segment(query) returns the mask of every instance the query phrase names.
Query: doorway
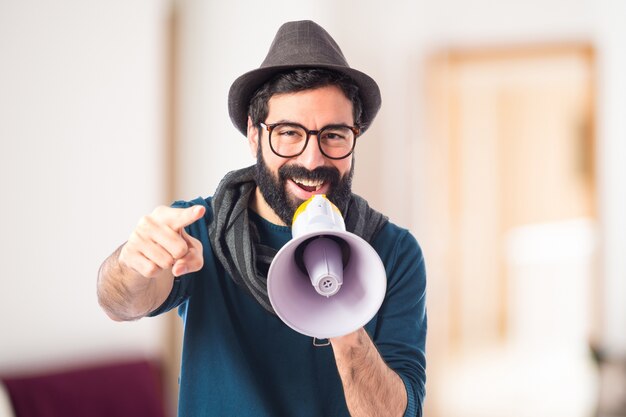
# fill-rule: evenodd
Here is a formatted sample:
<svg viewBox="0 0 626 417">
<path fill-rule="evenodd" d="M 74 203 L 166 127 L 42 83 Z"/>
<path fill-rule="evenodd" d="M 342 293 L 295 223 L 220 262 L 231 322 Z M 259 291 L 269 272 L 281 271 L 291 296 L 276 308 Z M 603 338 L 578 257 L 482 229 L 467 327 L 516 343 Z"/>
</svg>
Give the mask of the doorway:
<svg viewBox="0 0 626 417">
<path fill-rule="evenodd" d="M 428 177 L 437 179 L 428 191 L 432 228 L 425 240 L 432 242 L 430 288 L 429 322 L 430 335 L 431 415 L 446 417 L 532 416 L 573 417 L 587 414 L 593 402 L 593 371 L 587 355 L 599 293 L 596 270 L 596 212 L 594 117 L 594 53 L 590 45 L 570 45 L 446 51 L 433 55 L 428 63 L 427 92 L 430 125 Z"/>
</svg>

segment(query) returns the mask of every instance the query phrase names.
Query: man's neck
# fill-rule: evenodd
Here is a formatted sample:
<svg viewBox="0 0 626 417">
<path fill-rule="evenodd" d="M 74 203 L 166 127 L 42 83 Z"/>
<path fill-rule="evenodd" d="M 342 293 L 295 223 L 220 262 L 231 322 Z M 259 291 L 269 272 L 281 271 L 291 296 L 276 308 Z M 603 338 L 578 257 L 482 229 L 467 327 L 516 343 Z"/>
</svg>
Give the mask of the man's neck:
<svg viewBox="0 0 626 417">
<path fill-rule="evenodd" d="M 286 226 L 286 225 L 268 204 L 261 193 L 259 188 L 257 186 L 252 197 L 249 201 L 249 208 L 251 209 L 264 219 L 274 224 L 282 226 Z"/>
</svg>

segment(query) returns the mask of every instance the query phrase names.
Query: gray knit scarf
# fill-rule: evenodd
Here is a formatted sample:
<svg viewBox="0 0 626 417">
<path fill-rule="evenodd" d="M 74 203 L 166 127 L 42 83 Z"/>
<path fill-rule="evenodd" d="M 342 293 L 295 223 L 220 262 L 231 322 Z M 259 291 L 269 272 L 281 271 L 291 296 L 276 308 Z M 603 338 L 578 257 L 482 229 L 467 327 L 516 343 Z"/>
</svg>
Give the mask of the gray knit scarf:
<svg viewBox="0 0 626 417">
<path fill-rule="evenodd" d="M 242 169 L 229 172 L 219 184 L 211 201 L 214 217 L 208 228 L 209 236 L 213 251 L 226 271 L 238 285 L 248 292 L 270 313 L 275 314 L 268 297 L 267 288 L 267 272 L 277 250 L 259 243 L 259 233 L 254 223 L 249 220 L 248 208 L 249 200 L 256 187 L 255 176 L 255 165 Z M 388 222 L 388 218 L 371 208 L 363 198 L 353 194 L 347 206 L 343 211 L 346 229 L 367 241 L 371 242 L 381 228 Z"/>
</svg>

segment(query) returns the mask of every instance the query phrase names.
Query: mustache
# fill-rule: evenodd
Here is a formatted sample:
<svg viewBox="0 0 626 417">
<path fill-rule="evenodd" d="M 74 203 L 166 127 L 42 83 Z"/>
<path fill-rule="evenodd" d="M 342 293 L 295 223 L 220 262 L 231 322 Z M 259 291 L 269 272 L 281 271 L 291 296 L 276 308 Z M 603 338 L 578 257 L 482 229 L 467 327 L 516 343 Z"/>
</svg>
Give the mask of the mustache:
<svg viewBox="0 0 626 417">
<path fill-rule="evenodd" d="M 321 181 L 330 183 L 332 185 L 338 184 L 341 176 L 338 169 L 334 167 L 323 166 L 310 170 L 298 165 L 284 165 L 278 169 L 278 174 L 281 181 L 282 182 L 292 178 L 299 178 L 314 181 Z"/>
</svg>

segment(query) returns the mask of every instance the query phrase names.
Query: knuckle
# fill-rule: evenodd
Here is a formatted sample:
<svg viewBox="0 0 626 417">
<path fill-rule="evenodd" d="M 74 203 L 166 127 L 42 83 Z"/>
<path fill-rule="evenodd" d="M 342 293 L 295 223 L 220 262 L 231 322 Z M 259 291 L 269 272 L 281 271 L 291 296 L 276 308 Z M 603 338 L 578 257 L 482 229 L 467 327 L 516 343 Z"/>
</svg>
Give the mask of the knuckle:
<svg viewBox="0 0 626 417">
<path fill-rule="evenodd" d="M 128 238 L 128 239 L 122 250 L 122 251 L 127 252 L 131 252 L 133 251 L 139 246 L 142 239 L 141 238 L 136 230 L 134 230 Z"/>
<path fill-rule="evenodd" d="M 174 259 L 170 256 L 165 256 L 164 258 L 160 260 L 159 264 L 160 268 L 164 270 L 172 267 L 174 263 Z"/>
<path fill-rule="evenodd" d="M 168 263 L 163 262 L 159 262 L 156 266 L 156 270 L 152 273 L 155 274 L 158 272 L 169 269 L 169 265 L 166 264 Z"/>
<path fill-rule="evenodd" d="M 144 231 L 150 228 L 153 222 L 152 221 L 151 217 L 148 215 L 144 216 L 142 216 L 139 220 L 137 224 L 136 231 Z"/>
<path fill-rule="evenodd" d="M 140 253 L 144 244 L 143 240 L 137 233 L 133 232 L 124 246 L 119 254 L 125 258 L 130 258 Z"/>
<path fill-rule="evenodd" d="M 155 264 L 151 262 L 143 266 L 142 270 L 140 272 L 142 275 L 148 278 L 152 278 L 159 272 L 160 268 Z"/>
</svg>

